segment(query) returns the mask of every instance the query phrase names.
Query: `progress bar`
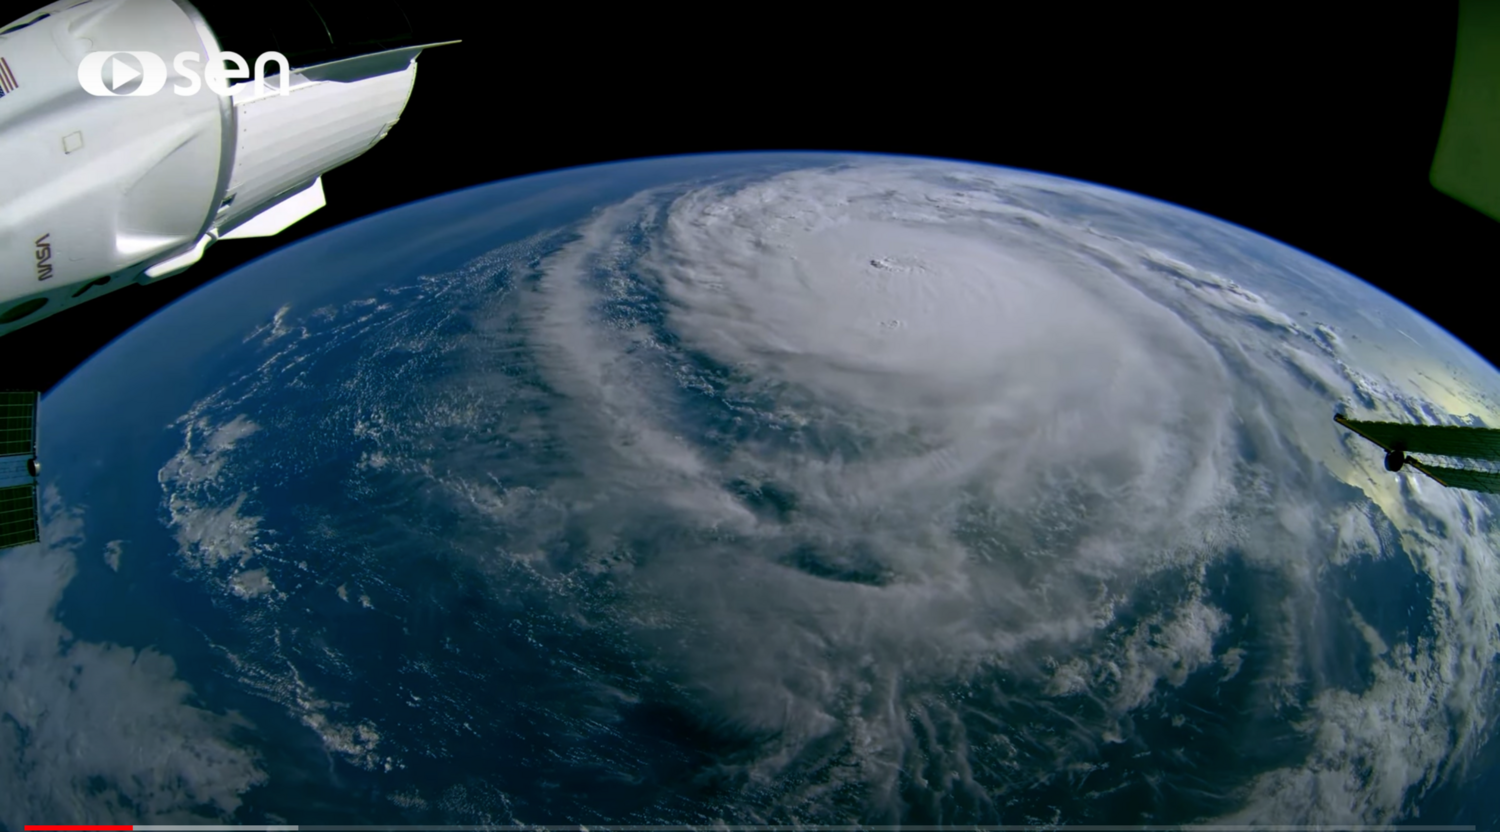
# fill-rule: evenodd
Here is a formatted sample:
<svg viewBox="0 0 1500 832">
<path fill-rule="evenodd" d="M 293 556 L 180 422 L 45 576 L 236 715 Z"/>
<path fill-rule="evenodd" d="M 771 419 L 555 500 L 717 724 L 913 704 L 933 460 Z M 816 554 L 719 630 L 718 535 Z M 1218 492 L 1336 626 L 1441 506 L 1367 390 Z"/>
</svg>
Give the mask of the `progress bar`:
<svg viewBox="0 0 1500 832">
<path fill-rule="evenodd" d="M 629 825 L 479 825 L 430 826 L 410 825 L 25 825 L 25 832 L 824 832 L 1041 832 L 1045 830 L 1066 830 L 1070 832 L 1477 832 L 1474 825 L 1161 825 L 1078 825 L 1056 824 L 1012 825 L 865 826 L 857 825 L 730 825 L 714 824 L 670 826 Z"/>
</svg>

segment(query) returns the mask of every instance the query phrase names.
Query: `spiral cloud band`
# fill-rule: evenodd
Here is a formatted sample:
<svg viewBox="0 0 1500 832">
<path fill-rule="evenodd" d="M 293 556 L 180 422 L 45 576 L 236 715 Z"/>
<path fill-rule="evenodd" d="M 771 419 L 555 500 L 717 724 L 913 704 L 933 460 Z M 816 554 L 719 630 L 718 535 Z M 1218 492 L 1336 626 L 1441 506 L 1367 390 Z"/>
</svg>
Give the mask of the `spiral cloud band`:
<svg viewBox="0 0 1500 832">
<path fill-rule="evenodd" d="M 175 456 L 155 470 L 176 567 L 237 623 L 215 639 L 230 687 L 282 714 L 405 820 L 452 823 L 1184 823 L 1377 824 L 1442 813 L 1432 801 L 1467 787 L 1495 730 L 1500 578 L 1493 500 L 1393 474 L 1330 419 L 1336 405 L 1365 417 L 1436 423 L 1500 423 L 1495 370 L 1418 314 L 1330 266 L 1229 224 L 1127 194 L 1041 175 L 933 160 L 768 156 L 661 163 L 642 185 L 536 225 L 450 272 L 339 284 L 259 310 L 232 372 L 172 418 Z M 171 799 L 252 812 L 286 773 L 228 749 L 239 725 L 184 706 L 162 712 L 191 726 L 224 777 Z M 599 185 L 577 171 L 462 199 L 516 199 L 530 218 L 552 182 L 586 195 Z M 403 227 L 473 228 L 508 216 L 500 207 L 464 220 L 438 201 L 397 211 Z M 370 241 L 353 230 L 325 235 L 309 265 L 357 260 Z M 124 576 L 146 543 L 111 530 L 99 569 Z M 227 280 L 270 280 L 276 257 Z M 150 686 L 182 690 L 160 662 Z M 8 628 L 57 640 L 59 627 Z M 390 231 L 392 251 L 422 247 Z M 612 167 L 623 182 L 649 163 Z"/>
</svg>

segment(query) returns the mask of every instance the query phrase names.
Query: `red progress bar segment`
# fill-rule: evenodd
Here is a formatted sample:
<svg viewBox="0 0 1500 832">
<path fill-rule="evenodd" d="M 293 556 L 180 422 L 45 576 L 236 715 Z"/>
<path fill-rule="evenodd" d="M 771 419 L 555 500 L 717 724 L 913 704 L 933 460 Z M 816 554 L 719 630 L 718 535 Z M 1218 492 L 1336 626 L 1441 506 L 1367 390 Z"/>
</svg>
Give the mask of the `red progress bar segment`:
<svg viewBox="0 0 1500 832">
<path fill-rule="evenodd" d="M 282 825 L 216 825 L 208 824 L 186 825 L 158 825 L 144 824 L 122 825 L 87 824 L 83 825 L 27 825 L 23 827 L 24 832 L 297 832 L 298 826 Z M 369 827 L 384 832 L 390 832 L 386 827 Z M 352 827 L 353 832 L 361 832 L 365 827 Z"/>
<path fill-rule="evenodd" d="M 298 826 L 282 825 L 210 825 L 206 824 L 188 825 L 152 825 L 148 824 L 116 825 L 93 824 L 89 825 L 27 825 L 23 827 L 24 832 L 297 832 Z M 390 831 L 385 827 L 368 827 L 373 830 Z M 366 827 L 349 827 L 356 832 L 361 832 Z M 524 832 L 518 828 L 515 832 Z"/>
</svg>

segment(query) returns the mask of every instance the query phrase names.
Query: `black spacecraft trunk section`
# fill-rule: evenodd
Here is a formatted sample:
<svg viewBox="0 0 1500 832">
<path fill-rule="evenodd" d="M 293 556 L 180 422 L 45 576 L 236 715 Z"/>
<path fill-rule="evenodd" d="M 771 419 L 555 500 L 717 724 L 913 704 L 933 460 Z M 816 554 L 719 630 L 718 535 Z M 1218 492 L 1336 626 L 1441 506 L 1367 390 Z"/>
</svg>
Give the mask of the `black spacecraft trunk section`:
<svg viewBox="0 0 1500 832">
<path fill-rule="evenodd" d="M 259 0 L 254 3 L 230 2 L 223 0 L 197 0 L 194 4 L 216 36 L 221 50 L 236 53 L 251 63 L 262 53 L 275 51 L 285 56 L 292 67 L 304 67 L 377 52 L 459 38 L 453 17 L 414 0 Z"/>
</svg>

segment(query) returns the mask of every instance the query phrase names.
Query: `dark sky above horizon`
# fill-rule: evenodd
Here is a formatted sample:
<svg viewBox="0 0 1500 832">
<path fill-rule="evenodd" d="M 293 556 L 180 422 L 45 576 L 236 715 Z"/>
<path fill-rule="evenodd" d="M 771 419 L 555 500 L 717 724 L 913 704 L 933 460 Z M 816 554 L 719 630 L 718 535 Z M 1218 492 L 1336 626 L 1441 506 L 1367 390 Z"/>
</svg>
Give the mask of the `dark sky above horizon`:
<svg viewBox="0 0 1500 832">
<path fill-rule="evenodd" d="M 130 287 L 0 339 L 4 384 L 46 390 L 110 340 L 185 292 L 271 250 L 368 214 L 457 189 L 539 171 L 641 157 L 735 150 L 820 149 L 929 155 L 1001 164 L 1087 180 L 1172 202 L 1245 226 L 1324 259 L 1388 291 L 1500 365 L 1495 316 L 1482 302 L 1500 243 L 1500 225 L 1432 189 L 1426 178 L 1440 130 L 1451 76 L 1457 3 L 1438 1 L 1387 12 L 1383 6 L 1309 11 L 1299 6 L 1108 10 L 1046 8 L 962 18 L 912 7 L 885 17 L 870 6 L 853 22 L 830 22 L 719 7 L 692 18 L 632 7 L 604 12 L 530 8 L 513 14 L 497 3 L 452 4 L 434 19 L 465 42 L 423 53 L 414 97 L 390 137 L 362 157 L 324 177 L 328 206 L 274 238 L 219 243 L 193 269 L 150 287 Z M 23 15 L 30 4 L 5 3 L 4 21 Z"/>
</svg>

